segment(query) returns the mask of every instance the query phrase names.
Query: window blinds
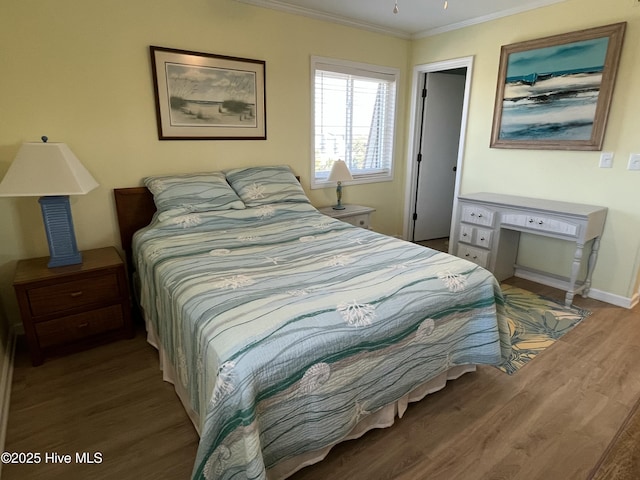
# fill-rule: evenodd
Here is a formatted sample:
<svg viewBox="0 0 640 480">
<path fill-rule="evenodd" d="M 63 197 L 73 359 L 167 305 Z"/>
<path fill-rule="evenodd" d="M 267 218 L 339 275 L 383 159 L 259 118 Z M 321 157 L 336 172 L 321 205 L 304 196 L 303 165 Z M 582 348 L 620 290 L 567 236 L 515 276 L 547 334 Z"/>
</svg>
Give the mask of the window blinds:
<svg viewBox="0 0 640 480">
<path fill-rule="evenodd" d="M 371 69 L 342 64 L 334 64 L 318 61 L 314 65 L 314 176 L 317 183 L 326 179 L 334 161 L 340 158 L 346 162 L 355 180 L 362 179 L 369 181 L 390 178 L 392 169 L 396 99 L 397 72 Z"/>
</svg>

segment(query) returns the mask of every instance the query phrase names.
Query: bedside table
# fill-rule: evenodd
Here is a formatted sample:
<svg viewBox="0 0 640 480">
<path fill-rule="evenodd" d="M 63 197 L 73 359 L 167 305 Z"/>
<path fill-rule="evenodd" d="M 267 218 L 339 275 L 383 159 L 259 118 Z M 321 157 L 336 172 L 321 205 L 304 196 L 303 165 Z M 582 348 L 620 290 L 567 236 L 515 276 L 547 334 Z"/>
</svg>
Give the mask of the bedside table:
<svg viewBox="0 0 640 480">
<path fill-rule="evenodd" d="M 350 204 L 344 205 L 345 209 L 341 210 L 335 210 L 331 207 L 324 207 L 318 209 L 321 213 L 353 225 L 367 229 L 370 229 L 370 217 L 371 213 L 376 212 L 374 208 Z"/>
<path fill-rule="evenodd" d="M 133 337 L 134 333 L 131 317 L 131 308 L 125 266 L 116 249 L 112 247 L 82 251 L 83 264 L 47 268 L 48 257 L 20 260 L 17 264 L 13 283 L 17 298 L 33 366 L 42 364 L 45 356 L 68 353 L 120 338 Z"/>
</svg>

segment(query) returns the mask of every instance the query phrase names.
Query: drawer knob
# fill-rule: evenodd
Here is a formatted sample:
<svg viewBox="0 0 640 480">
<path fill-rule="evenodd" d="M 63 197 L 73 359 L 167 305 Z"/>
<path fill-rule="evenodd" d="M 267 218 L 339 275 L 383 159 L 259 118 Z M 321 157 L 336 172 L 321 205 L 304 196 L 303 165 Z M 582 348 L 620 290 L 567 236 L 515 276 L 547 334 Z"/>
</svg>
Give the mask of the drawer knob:
<svg viewBox="0 0 640 480">
<path fill-rule="evenodd" d="M 365 222 L 362 220 L 358 223 L 360 223 L 360 225 L 364 225 Z"/>
<path fill-rule="evenodd" d="M 543 223 L 543 221 L 541 220 L 537 223 L 540 225 L 544 224 Z"/>
<path fill-rule="evenodd" d="M 78 324 L 77 328 L 80 329 L 85 328 L 89 325 L 88 322 L 83 322 L 85 323 Z"/>
<path fill-rule="evenodd" d="M 485 237 L 481 237 L 480 241 L 481 239 L 481 241 L 485 241 Z"/>
<path fill-rule="evenodd" d="M 475 255 L 472 257 L 474 260 L 478 258 L 478 257 L 479 256 Z"/>
<path fill-rule="evenodd" d="M 83 294 L 83 292 L 81 291 L 76 291 L 78 292 L 73 292 L 69 295 L 73 298 L 76 298 L 82 296 Z"/>
<path fill-rule="evenodd" d="M 463 233 L 463 237 L 465 237 L 469 235 L 467 233 Z"/>
<path fill-rule="evenodd" d="M 469 257 L 470 255 L 471 254 L 467 253 L 466 252 L 465 257 Z"/>
</svg>

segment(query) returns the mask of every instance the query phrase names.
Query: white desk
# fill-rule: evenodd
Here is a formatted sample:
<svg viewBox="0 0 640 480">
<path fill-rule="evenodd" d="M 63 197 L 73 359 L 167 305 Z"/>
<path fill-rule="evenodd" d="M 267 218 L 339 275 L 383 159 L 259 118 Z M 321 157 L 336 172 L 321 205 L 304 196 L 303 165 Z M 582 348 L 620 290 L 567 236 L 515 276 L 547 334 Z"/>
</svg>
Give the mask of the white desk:
<svg viewBox="0 0 640 480">
<path fill-rule="evenodd" d="M 607 212 L 605 207 L 490 193 L 478 193 L 459 196 L 451 250 L 455 255 L 469 260 L 490 270 L 500 282 L 514 274 L 520 231 L 570 241 L 576 244 L 564 305 L 570 306 L 576 293 L 581 293 L 585 298 L 591 285 L 591 278 L 596 262 L 601 237 Z M 593 242 L 587 265 L 586 279 L 578 286 L 578 277 L 583 262 L 583 251 L 585 244 L 593 239 Z"/>
</svg>

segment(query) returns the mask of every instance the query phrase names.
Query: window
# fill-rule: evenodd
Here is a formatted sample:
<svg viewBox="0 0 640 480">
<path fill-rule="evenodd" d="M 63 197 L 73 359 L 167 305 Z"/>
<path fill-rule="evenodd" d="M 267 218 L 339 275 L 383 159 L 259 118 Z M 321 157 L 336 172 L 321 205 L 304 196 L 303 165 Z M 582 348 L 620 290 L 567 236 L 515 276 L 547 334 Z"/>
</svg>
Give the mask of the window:
<svg viewBox="0 0 640 480">
<path fill-rule="evenodd" d="M 334 161 L 340 158 L 346 162 L 356 183 L 392 180 L 394 132 L 396 104 L 396 91 L 400 70 L 318 57 L 312 57 L 312 106 L 313 124 L 312 187 L 319 188 L 327 186 L 327 179 Z"/>
</svg>

